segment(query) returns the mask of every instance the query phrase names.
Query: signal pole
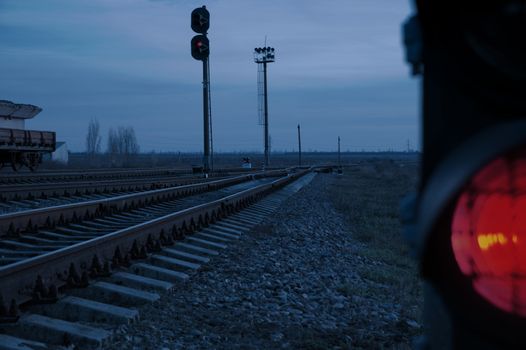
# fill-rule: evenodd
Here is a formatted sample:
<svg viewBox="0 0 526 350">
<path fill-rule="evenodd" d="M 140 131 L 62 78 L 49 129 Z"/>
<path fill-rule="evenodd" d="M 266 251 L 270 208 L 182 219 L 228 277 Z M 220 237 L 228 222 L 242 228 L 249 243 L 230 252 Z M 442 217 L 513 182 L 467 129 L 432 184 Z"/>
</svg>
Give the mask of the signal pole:
<svg viewBox="0 0 526 350">
<path fill-rule="evenodd" d="M 269 167 L 269 133 L 268 110 L 268 103 L 267 80 L 267 63 L 275 62 L 275 49 L 270 47 L 265 47 L 261 48 L 254 48 L 254 60 L 258 65 L 262 65 L 263 69 L 263 81 L 264 115 L 264 147 L 265 161 L 264 163 L 265 167 Z"/>
<path fill-rule="evenodd" d="M 208 173 L 210 169 L 210 132 L 209 128 L 210 124 L 209 119 L 209 85 L 208 56 L 203 61 L 203 114 L 204 136 L 203 135 L 204 143 L 203 167 L 204 173 Z"/>
<path fill-rule="evenodd" d="M 210 144 L 210 170 L 213 171 L 214 167 L 214 148 L 213 135 L 212 114 L 212 105 L 210 95 L 210 89 L 211 91 L 210 82 L 210 61 L 208 57 L 207 62 L 208 76 L 208 85 L 207 83 L 208 91 L 208 110 L 209 128 L 209 132 L 210 138 L 209 136 Z"/>
<path fill-rule="evenodd" d="M 299 158 L 299 166 L 303 165 L 302 164 L 301 140 L 300 125 L 299 123 L 297 127 L 298 131 L 298 140 Z"/>
<path fill-rule="evenodd" d="M 193 31 L 200 34 L 193 37 L 191 41 L 191 54 L 194 59 L 202 61 L 203 67 L 203 129 L 204 139 L 203 162 L 203 171 L 207 174 L 210 170 L 210 128 L 209 105 L 209 56 L 210 50 L 209 45 L 209 41 L 207 37 L 207 30 L 209 29 L 210 21 L 210 14 L 206 7 L 202 6 L 203 7 L 194 9 L 191 14 L 191 27 Z"/>
</svg>

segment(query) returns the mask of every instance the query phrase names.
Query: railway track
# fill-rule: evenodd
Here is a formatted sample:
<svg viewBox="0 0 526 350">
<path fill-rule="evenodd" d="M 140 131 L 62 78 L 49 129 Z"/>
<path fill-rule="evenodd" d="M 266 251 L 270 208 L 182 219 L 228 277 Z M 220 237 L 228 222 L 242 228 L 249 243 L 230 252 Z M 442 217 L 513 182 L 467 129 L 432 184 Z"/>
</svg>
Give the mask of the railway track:
<svg viewBox="0 0 526 350">
<path fill-rule="evenodd" d="M 79 201 L 74 203 L 21 211 L 0 215 L 0 237 L 16 235 L 23 231 L 31 232 L 41 226 L 52 227 L 56 225 L 100 216 L 119 211 L 127 210 L 167 200 L 218 189 L 222 187 L 231 185 L 261 177 L 269 177 L 282 175 L 285 170 L 277 170 L 236 176 L 192 184 L 152 190 L 118 196 Z"/>
<path fill-rule="evenodd" d="M 112 180 L 80 182 L 30 184 L 0 185 L 0 214 L 43 207 L 84 201 L 134 193 L 152 190 L 211 181 L 215 179 L 227 178 L 229 176 L 218 176 L 207 178 L 200 176 L 173 176 L 155 178 Z"/>
<path fill-rule="evenodd" d="M 147 168 L 145 169 L 137 169 L 115 170 L 114 169 L 96 170 L 62 171 L 56 171 L 32 173 L 33 172 L 21 173 L 9 173 L 11 174 L 0 173 L 0 184 L 35 184 L 39 183 L 81 181 L 91 181 L 114 180 L 147 178 L 152 177 L 170 177 L 177 176 L 192 175 L 192 171 L 184 169 L 158 168 Z M 250 172 L 250 169 L 234 168 L 217 169 L 211 174 L 222 176 L 230 174 L 237 174 Z"/>
<path fill-rule="evenodd" d="M 186 190 L 179 195 L 173 196 L 166 196 L 154 201 L 145 201 L 143 205 L 124 205 L 119 208 L 114 206 L 112 210 L 99 210 L 99 214 L 91 215 L 81 219 L 74 215 L 68 220 L 60 220 L 59 214 L 63 216 L 64 207 L 52 208 L 46 208 L 40 211 L 52 220 L 52 224 L 36 225 L 28 230 L 26 225 L 22 224 L 17 226 L 0 239 L 0 266 L 9 264 L 65 247 L 135 225 L 147 222 L 174 212 L 215 200 L 251 187 L 271 181 L 274 178 L 264 177 L 255 180 L 247 177 L 239 177 L 230 181 L 217 181 L 213 183 L 214 189 L 192 186 L 182 186 Z M 20 222 L 33 220 L 34 214 L 27 212 L 19 216 Z M 124 200 L 128 202 L 133 201 L 133 196 L 125 196 Z M 122 201 L 122 197 L 109 202 Z M 82 204 L 75 209 L 82 208 Z"/>
<path fill-rule="evenodd" d="M 2 226 L 0 244 L 9 242 L 1 248 L 0 285 L 0 330 L 0 348 L 19 349 L 46 348 L 42 341 L 64 345 L 70 343 L 83 344 L 81 348 L 99 348 L 112 336 L 107 327 L 93 324 L 101 321 L 112 324 L 137 320 L 138 312 L 129 305 L 155 302 L 159 297 L 158 291 L 173 289 L 175 283 L 186 280 L 196 270 L 278 206 L 282 198 L 297 190 L 299 181 L 312 176 L 307 169 L 290 174 L 272 172 L 273 177 L 240 176 L 235 179 L 219 180 L 204 184 L 191 185 L 181 192 L 171 189 L 155 198 L 126 198 L 106 200 L 111 203 L 94 215 L 88 215 L 81 220 L 70 212 L 60 214 L 63 220 L 51 225 L 49 220 L 39 221 L 32 230 L 22 229 L 29 216 L 19 221 L 12 221 L 7 230 Z M 75 205 L 82 210 L 93 204 L 79 203 Z M 260 201 L 265 196 L 285 186 L 284 190 L 274 193 Z M 55 217 L 48 209 L 44 216 Z"/>
<path fill-rule="evenodd" d="M 66 173 L 60 173 L 56 175 L 43 175 L 25 174 L 30 180 L 24 180 L 24 177 L 0 177 L 0 203 L 13 200 L 17 201 L 54 196 L 95 193 L 117 191 L 127 188 L 146 187 L 165 187 L 177 184 L 193 183 L 204 179 L 203 174 L 192 174 L 188 172 L 169 170 L 152 170 L 148 172 L 118 172 L 98 174 Z M 254 173 L 254 170 L 242 171 L 235 169 L 213 171 L 207 178 L 215 178 Z"/>
<path fill-rule="evenodd" d="M 139 169 L 111 170 L 107 169 L 103 170 L 90 170 L 68 171 L 51 171 L 43 172 L 41 171 L 36 173 L 30 172 L 4 173 L 0 173 L 0 184 L 26 184 L 52 182 L 81 181 L 93 181 L 130 178 L 151 177 L 166 176 L 191 175 L 191 170 L 161 168 L 149 169 Z"/>
</svg>

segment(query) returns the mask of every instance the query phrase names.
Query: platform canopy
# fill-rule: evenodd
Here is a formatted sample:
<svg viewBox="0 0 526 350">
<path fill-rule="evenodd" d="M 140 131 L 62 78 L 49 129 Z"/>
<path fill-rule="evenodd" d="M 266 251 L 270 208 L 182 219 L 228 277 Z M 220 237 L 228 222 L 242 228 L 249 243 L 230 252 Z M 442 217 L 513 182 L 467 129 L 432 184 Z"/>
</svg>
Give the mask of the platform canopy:
<svg viewBox="0 0 526 350">
<path fill-rule="evenodd" d="M 28 119 L 32 118 L 42 111 L 42 108 L 29 104 L 20 104 L 14 103 L 10 101 L 4 100 L 0 100 L 0 117 L 13 118 L 24 119 Z"/>
</svg>

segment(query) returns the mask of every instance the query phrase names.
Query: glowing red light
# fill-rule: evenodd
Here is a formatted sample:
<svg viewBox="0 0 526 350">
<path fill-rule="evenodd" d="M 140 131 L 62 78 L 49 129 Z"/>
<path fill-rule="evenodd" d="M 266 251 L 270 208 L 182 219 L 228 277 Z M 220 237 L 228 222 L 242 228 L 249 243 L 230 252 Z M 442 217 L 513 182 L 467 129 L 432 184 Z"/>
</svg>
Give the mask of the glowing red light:
<svg viewBox="0 0 526 350">
<path fill-rule="evenodd" d="M 453 216 L 451 241 L 455 258 L 463 274 L 469 277 L 475 290 L 484 298 L 502 310 L 521 316 L 526 318 L 526 150 L 501 157 L 488 164 L 474 176 L 459 197 Z"/>
</svg>

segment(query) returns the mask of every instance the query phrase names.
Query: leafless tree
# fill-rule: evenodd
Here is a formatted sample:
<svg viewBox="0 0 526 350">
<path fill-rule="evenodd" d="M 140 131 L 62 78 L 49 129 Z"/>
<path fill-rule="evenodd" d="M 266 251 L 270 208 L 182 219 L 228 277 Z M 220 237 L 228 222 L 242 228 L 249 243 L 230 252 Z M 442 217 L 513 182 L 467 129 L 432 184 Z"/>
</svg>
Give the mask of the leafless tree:
<svg viewBox="0 0 526 350">
<path fill-rule="evenodd" d="M 108 133 L 107 152 L 113 165 L 120 163 L 128 164 L 134 156 L 138 154 L 140 149 L 133 127 L 120 127 L 116 129 L 110 128 Z"/>
<path fill-rule="evenodd" d="M 100 130 L 100 124 L 96 118 L 92 118 L 89 123 L 88 128 L 88 132 L 86 138 L 86 153 L 91 157 L 100 152 L 100 145 L 101 141 Z"/>
<path fill-rule="evenodd" d="M 108 154 L 113 156 L 118 154 L 119 152 L 119 141 L 117 133 L 114 128 L 110 128 L 108 132 L 107 147 L 107 152 Z"/>
<path fill-rule="evenodd" d="M 120 151 L 119 153 L 126 156 L 135 155 L 139 153 L 139 147 L 134 129 L 131 127 L 119 127 L 118 131 L 119 147 Z"/>
</svg>

